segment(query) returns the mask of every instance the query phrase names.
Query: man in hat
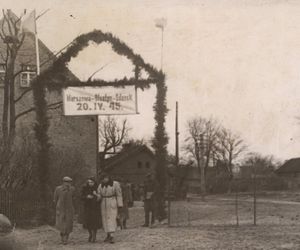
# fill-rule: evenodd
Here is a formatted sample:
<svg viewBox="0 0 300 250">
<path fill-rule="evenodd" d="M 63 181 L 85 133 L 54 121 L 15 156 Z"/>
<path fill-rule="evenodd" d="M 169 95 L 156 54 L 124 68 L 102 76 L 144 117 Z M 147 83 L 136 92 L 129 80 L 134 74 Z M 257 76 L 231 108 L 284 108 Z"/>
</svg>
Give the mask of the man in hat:
<svg viewBox="0 0 300 250">
<path fill-rule="evenodd" d="M 146 179 L 144 183 L 144 202 L 145 220 L 145 224 L 142 226 L 147 227 L 148 227 L 154 224 L 155 220 L 156 195 L 156 194 L 158 190 L 158 184 L 154 177 L 152 173 L 148 173 L 146 177 Z M 150 221 L 150 217 L 151 215 L 151 219 Z M 148 223 L 151 222 L 151 224 Z"/>
<path fill-rule="evenodd" d="M 69 177 L 67 176 L 63 178 L 63 183 L 55 189 L 54 196 L 54 202 L 56 206 L 56 227 L 60 232 L 61 239 L 63 244 L 67 244 L 68 239 L 69 235 L 72 231 L 73 227 L 73 222 L 74 210 L 73 203 L 75 188 L 71 185 L 72 181 L 73 180 Z"/>
</svg>

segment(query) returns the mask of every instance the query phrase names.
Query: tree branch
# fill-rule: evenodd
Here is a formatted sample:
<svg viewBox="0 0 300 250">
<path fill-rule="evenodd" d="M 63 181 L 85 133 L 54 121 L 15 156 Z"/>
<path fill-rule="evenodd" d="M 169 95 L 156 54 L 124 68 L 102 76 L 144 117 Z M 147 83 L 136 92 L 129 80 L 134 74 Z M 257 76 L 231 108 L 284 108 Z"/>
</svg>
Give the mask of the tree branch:
<svg viewBox="0 0 300 250">
<path fill-rule="evenodd" d="M 93 76 L 97 73 L 101 71 L 103 69 L 108 65 L 110 64 L 108 63 L 107 63 L 98 69 L 93 73 L 91 75 L 88 79 L 87 82 L 91 81 Z"/>
<path fill-rule="evenodd" d="M 31 89 L 33 88 L 30 88 L 26 89 L 26 90 L 21 93 L 23 94 L 19 94 L 21 95 L 16 99 L 15 100 L 14 102 L 16 103 L 21 100 L 23 96 L 33 90 Z"/>
<path fill-rule="evenodd" d="M 37 108 L 34 107 L 30 108 L 22 112 L 15 116 L 15 121 L 21 117 L 31 112 L 35 111 L 35 109 Z M 53 110 L 59 108 L 61 106 L 62 102 L 60 102 L 62 101 L 50 104 L 47 106 L 48 110 Z"/>
</svg>

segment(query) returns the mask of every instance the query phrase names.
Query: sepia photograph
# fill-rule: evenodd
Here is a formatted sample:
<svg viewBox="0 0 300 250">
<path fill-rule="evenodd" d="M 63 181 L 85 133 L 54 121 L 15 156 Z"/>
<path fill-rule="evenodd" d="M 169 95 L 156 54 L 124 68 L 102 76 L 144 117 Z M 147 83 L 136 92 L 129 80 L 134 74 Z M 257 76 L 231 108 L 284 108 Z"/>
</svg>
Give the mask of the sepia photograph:
<svg viewBox="0 0 300 250">
<path fill-rule="evenodd" d="M 300 250 L 300 0 L 52 0 L 0 0 L 0 250 L 138 250 L 142 249 L 183 250 L 204 250 L 285 249 Z"/>
</svg>

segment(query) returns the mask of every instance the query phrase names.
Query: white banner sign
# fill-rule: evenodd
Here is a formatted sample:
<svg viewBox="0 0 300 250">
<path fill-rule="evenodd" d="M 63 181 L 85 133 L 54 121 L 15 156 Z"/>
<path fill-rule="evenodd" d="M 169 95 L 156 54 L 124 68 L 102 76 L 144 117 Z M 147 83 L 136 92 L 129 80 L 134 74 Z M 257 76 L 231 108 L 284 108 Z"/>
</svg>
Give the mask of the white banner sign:
<svg viewBox="0 0 300 250">
<path fill-rule="evenodd" d="M 68 116 L 93 115 L 118 115 L 137 114 L 137 101 L 136 90 L 135 86 L 116 87 L 110 86 L 105 86 L 103 87 L 69 87 L 63 90 L 63 94 L 64 114 Z"/>
</svg>

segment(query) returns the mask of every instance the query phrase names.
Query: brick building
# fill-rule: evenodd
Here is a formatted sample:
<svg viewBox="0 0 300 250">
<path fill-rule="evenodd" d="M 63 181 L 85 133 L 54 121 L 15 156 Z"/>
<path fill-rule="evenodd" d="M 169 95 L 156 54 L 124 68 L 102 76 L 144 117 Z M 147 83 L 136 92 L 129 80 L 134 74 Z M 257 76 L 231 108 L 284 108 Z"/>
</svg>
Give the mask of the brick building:
<svg viewBox="0 0 300 250">
<path fill-rule="evenodd" d="M 96 131 L 97 118 L 85 116 L 79 117 L 67 117 L 62 114 L 62 106 L 49 112 L 50 122 L 49 135 L 51 140 L 52 148 L 66 152 L 71 152 L 82 157 L 84 163 L 91 173 L 94 173 L 96 168 Z M 15 64 L 15 99 L 23 95 L 15 104 L 17 115 L 33 107 L 33 99 L 31 87 L 31 81 L 36 75 L 36 65 L 35 38 L 34 33 L 26 32 L 25 38 L 19 50 Z M 6 44 L 0 38 L 0 115 L 2 118 L 3 106 L 4 81 L 5 69 Z M 41 72 L 51 65 L 55 56 L 40 39 L 39 42 L 39 52 Z M 17 139 L 20 134 L 20 130 L 26 128 L 32 131 L 35 120 L 35 112 L 31 112 L 19 118 L 16 123 Z M 62 100 L 61 93 L 55 92 L 47 93 L 48 104 L 55 103 Z M 69 78 L 76 78 L 72 72 L 69 72 Z M 55 164 L 55 162 L 52 158 L 52 163 Z M 4 21 L 1 19 L 0 24 Z M 16 18 L 12 12 L 12 16 Z"/>
</svg>

